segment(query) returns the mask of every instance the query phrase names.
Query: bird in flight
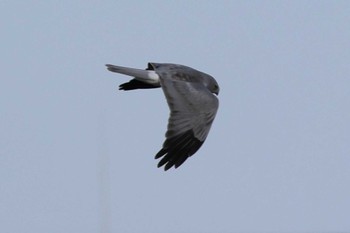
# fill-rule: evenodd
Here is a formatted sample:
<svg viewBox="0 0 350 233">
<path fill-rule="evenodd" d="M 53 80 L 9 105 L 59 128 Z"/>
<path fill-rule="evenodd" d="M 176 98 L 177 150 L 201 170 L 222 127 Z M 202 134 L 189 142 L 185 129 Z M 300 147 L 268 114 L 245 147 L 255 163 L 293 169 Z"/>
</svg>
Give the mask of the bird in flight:
<svg viewBox="0 0 350 233">
<path fill-rule="evenodd" d="M 160 159 L 158 167 L 164 166 L 165 171 L 172 167 L 178 168 L 182 164 L 199 149 L 204 142 L 208 134 L 218 109 L 219 103 L 217 96 L 219 93 L 219 86 L 215 79 L 211 76 L 195 69 L 182 65 L 166 63 L 148 63 L 148 68 L 145 70 L 112 65 L 107 63 L 106 67 L 110 71 L 134 77 L 130 81 L 119 86 L 119 90 L 127 91 L 137 89 L 162 88 L 170 110 L 170 115 L 167 128 L 166 137 L 161 150 L 155 155 L 155 159 Z"/>
</svg>

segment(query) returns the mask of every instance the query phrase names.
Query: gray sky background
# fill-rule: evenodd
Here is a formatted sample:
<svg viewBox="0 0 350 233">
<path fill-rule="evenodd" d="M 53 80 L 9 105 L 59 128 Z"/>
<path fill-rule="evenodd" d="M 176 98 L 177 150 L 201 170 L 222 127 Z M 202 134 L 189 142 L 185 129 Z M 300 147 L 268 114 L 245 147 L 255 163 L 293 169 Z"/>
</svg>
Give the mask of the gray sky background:
<svg viewBox="0 0 350 233">
<path fill-rule="evenodd" d="M 350 232 L 350 90 L 350 1 L 172 1 L 5 1 L 0 2 L 1 51 L 0 111 L 0 229 L 2 233 L 24 232 L 28 233 L 109 232 L 226 232 Z M 104 64 L 108 63 L 145 69 L 148 61 L 184 64 L 210 74 L 216 78 L 221 87 L 219 112 L 206 142 L 201 149 L 179 169 L 166 172 L 157 168 L 154 156 L 163 143 L 169 111 L 161 89 L 127 92 L 118 91 L 117 86 L 129 78 L 106 71 Z"/>
</svg>

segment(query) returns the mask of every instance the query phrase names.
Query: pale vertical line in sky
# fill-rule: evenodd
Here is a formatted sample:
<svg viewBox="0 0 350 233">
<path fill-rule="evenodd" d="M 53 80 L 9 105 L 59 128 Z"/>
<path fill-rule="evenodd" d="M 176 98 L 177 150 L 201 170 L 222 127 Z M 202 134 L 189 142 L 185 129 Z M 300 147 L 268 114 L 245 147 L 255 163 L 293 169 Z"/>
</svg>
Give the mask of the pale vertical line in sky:
<svg viewBox="0 0 350 233">
<path fill-rule="evenodd" d="M 99 186 L 98 184 L 99 191 L 98 195 L 99 197 L 99 207 L 100 233 L 111 233 L 111 190 L 110 169 L 110 165 L 109 167 L 110 160 L 108 148 L 108 142 L 106 134 L 105 118 L 103 112 L 97 117 L 101 118 L 98 120 L 97 137 L 98 146 L 97 153 L 98 151 L 97 158 L 97 166 L 98 178 Z"/>
</svg>

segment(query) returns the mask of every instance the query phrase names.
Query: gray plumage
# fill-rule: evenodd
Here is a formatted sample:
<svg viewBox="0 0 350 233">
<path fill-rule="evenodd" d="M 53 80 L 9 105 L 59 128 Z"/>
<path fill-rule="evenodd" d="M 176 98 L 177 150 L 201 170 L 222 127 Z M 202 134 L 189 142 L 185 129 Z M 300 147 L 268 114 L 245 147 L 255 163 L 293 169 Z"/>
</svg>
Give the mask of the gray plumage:
<svg viewBox="0 0 350 233">
<path fill-rule="evenodd" d="M 166 135 L 166 139 L 161 150 L 156 154 L 155 158 L 159 159 L 158 168 L 164 165 L 164 170 L 167 170 L 173 166 L 177 169 L 185 160 L 196 152 L 204 142 L 207 136 L 218 109 L 219 103 L 218 98 L 215 96 L 219 94 L 219 86 L 215 79 L 209 75 L 189 67 L 181 65 L 164 63 L 148 63 L 148 68 L 144 70 L 106 64 L 107 69 L 113 72 L 129 75 L 135 78 L 119 86 L 119 90 L 129 90 L 161 87 L 165 95 L 170 111 L 170 115 Z"/>
</svg>

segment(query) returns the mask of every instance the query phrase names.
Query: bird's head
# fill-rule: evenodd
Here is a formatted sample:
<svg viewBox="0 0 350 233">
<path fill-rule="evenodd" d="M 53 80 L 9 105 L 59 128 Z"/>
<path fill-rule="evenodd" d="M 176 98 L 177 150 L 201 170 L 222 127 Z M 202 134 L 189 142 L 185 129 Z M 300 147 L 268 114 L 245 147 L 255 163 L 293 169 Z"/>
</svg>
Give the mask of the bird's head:
<svg viewBox="0 0 350 233">
<path fill-rule="evenodd" d="M 211 76 L 207 74 L 203 73 L 202 74 L 203 79 L 204 77 L 205 82 L 204 82 L 209 91 L 214 94 L 218 95 L 220 91 L 220 88 L 216 80 Z"/>
</svg>

